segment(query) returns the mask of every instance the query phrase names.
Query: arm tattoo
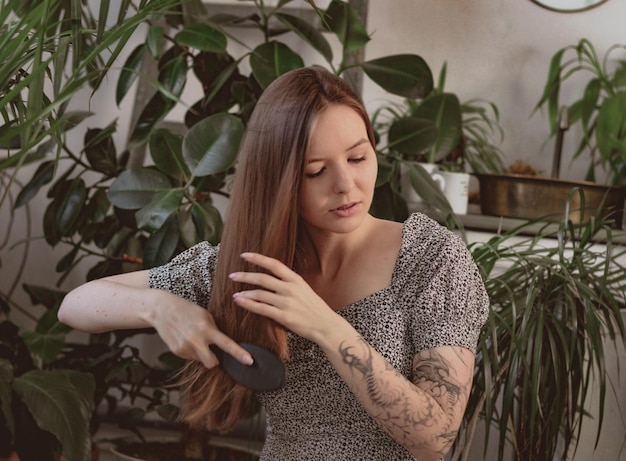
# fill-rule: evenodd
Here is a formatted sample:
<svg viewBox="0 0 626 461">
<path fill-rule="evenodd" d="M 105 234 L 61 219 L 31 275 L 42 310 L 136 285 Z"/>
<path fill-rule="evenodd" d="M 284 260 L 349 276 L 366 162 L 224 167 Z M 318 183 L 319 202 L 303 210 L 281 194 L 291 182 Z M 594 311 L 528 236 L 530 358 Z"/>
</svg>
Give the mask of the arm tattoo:
<svg viewBox="0 0 626 461">
<path fill-rule="evenodd" d="M 442 447 L 442 454 L 452 444 L 456 436 L 456 430 L 450 430 L 454 419 L 455 407 L 463 398 L 467 392 L 466 383 L 459 383 L 455 376 L 453 366 L 436 350 L 421 351 L 414 361 L 413 374 L 413 384 L 421 389 L 410 389 L 406 386 L 396 384 L 399 373 L 391 364 L 387 363 L 383 372 L 374 373 L 372 347 L 360 336 L 357 345 L 345 345 L 344 341 L 339 346 L 339 352 L 343 362 L 353 373 L 361 376 L 365 383 L 367 397 L 373 404 L 373 416 L 384 429 L 400 438 L 402 443 L 410 449 L 419 446 L 413 438 L 414 431 L 434 426 L 437 422 L 436 405 L 431 398 L 422 393 L 426 392 L 437 401 L 446 414 L 444 430 L 436 437 Z M 458 356 L 463 361 L 462 355 L 455 349 Z M 417 396 L 418 402 L 414 402 Z"/>
<path fill-rule="evenodd" d="M 396 384 L 399 373 L 391 364 L 387 364 L 383 372 L 375 373 L 372 364 L 372 349 L 363 338 L 359 337 L 359 346 L 346 346 L 342 342 L 338 348 L 343 361 L 353 372 L 361 375 L 365 382 L 367 396 L 373 405 L 373 416 L 386 431 L 400 437 L 401 443 L 410 448 L 417 447 L 412 435 L 415 428 L 431 426 L 434 422 L 434 406 L 431 399 L 423 398 L 418 406 L 412 405 L 410 397 L 407 392 L 408 387 Z"/>
</svg>

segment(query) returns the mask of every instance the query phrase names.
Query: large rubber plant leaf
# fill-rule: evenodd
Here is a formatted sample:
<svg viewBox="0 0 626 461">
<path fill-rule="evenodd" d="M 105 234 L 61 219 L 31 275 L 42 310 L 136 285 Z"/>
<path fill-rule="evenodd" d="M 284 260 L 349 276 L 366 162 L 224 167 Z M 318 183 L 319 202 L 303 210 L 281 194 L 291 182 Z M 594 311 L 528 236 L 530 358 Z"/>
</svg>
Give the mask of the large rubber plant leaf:
<svg viewBox="0 0 626 461">
<path fill-rule="evenodd" d="M 443 159 L 457 147 L 460 140 L 462 128 L 462 118 L 459 99 L 455 94 L 447 93 L 431 94 L 416 108 L 412 115 L 419 119 L 427 119 L 433 121 L 437 129 L 437 137 L 435 142 L 428 154 L 427 163 L 435 163 Z"/>
<path fill-rule="evenodd" d="M 164 174 L 154 169 L 145 167 L 145 168 L 130 169 L 121 173 L 111 185 L 108 192 L 108 198 L 111 203 L 117 207 L 123 209 L 139 209 L 149 204 L 156 194 L 171 187 L 169 180 Z"/>
<path fill-rule="evenodd" d="M 150 137 L 149 141 L 150 155 L 156 166 L 159 170 L 171 177 L 177 178 L 183 175 L 186 179 L 190 173 L 184 160 L 182 154 L 182 148 L 183 136 L 163 128 L 159 128 L 154 131 Z"/>
<path fill-rule="evenodd" d="M 85 135 L 84 142 L 84 148 L 87 160 L 94 170 L 105 174 L 112 175 L 117 171 L 117 154 L 115 144 L 112 136 L 115 131 L 115 121 L 103 129 L 98 128 L 94 129 L 88 129 Z"/>
<path fill-rule="evenodd" d="M 15 208 L 18 208 L 27 203 L 37 194 L 41 187 L 49 183 L 53 178 L 56 165 L 56 161 L 47 161 L 40 164 L 30 181 L 29 181 L 19 193 L 15 203 Z"/>
<path fill-rule="evenodd" d="M 388 134 L 388 148 L 398 152 L 408 157 L 421 161 L 425 161 L 425 157 L 437 140 L 438 132 L 436 125 L 432 120 L 412 117 L 407 117 L 396 120 L 390 127 Z"/>
<path fill-rule="evenodd" d="M 207 202 L 203 203 L 194 202 L 191 211 L 192 218 L 198 237 L 200 241 L 207 241 L 213 244 L 217 244 L 219 241 L 221 236 L 223 225 L 221 215 L 218 209 L 210 203 Z"/>
<path fill-rule="evenodd" d="M 225 52 L 227 44 L 227 38 L 223 32 L 206 23 L 195 23 L 186 26 L 173 37 L 177 43 L 199 50 L 209 52 Z"/>
<path fill-rule="evenodd" d="M 161 92 L 156 92 L 152 97 L 141 113 L 130 137 L 129 144 L 129 149 L 147 142 L 152 131 L 165 117 L 172 109 L 176 105 L 175 101 L 165 97 Z"/>
<path fill-rule="evenodd" d="M 177 101 L 184 89 L 187 80 L 188 66 L 185 56 L 181 54 L 172 59 L 163 67 L 159 73 L 158 80 L 162 86 L 158 88 L 164 95 L 167 98 Z"/>
<path fill-rule="evenodd" d="M 55 435 L 62 444 L 64 454 L 69 461 L 86 461 L 91 459 L 91 435 L 89 429 L 90 420 L 94 407 L 93 401 L 95 388 L 94 379 L 92 375 L 71 370 L 54 370 L 48 371 L 34 370 L 14 379 L 13 389 L 29 410 L 39 427 Z"/>
<path fill-rule="evenodd" d="M 274 41 L 270 41 L 259 46 L 250 54 L 250 65 L 254 76 L 263 89 L 278 77 L 294 69 L 304 67 L 304 62 L 301 56 L 293 51 L 283 43 Z"/>
<path fill-rule="evenodd" d="M 162 265 L 166 263 L 172 258 L 180 237 L 178 220 L 176 214 L 172 214 L 158 230 L 148 238 L 145 245 L 143 255 L 143 262 L 144 268 L 150 268 Z"/>
<path fill-rule="evenodd" d="M 85 184 L 82 178 L 75 178 L 70 182 L 70 186 L 60 202 L 55 214 L 54 221 L 55 227 L 61 236 L 68 236 L 72 234 L 76 223 L 84 207 L 85 201 L 87 196 L 87 192 Z"/>
<path fill-rule="evenodd" d="M 339 1 L 333 0 L 326 11 L 325 18 L 325 23 L 331 32 L 335 33 L 341 43 L 342 43 L 344 50 L 348 52 L 357 50 L 363 47 L 370 39 L 370 38 L 363 24 L 353 9 L 348 3 Z"/>
<path fill-rule="evenodd" d="M 154 231 L 158 230 L 177 209 L 180 205 L 184 194 L 181 189 L 168 189 L 157 192 L 149 203 L 136 212 L 137 228 Z"/>
<path fill-rule="evenodd" d="M 332 49 L 329 43 L 317 28 L 300 18 L 292 15 L 282 13 L 278 13 L 274 15 L 292 31 L 298 35 L 307 43 L 320 53 L 328 62 L 332 62 L 333 56 Z"/>
<path fill-rule="evenodd" d="M 222 113 L 210 116 L 202 120 L 192 127 L 183 139 L 183 159 L 194 177 L 198 177 L 221 173 L 231 167 L 235 162 L 240 142 L 243 135 L 243 125 L 239 119 L 229 114 Z"/>
<path fill-rule="evenodd" d="M 118 79 L 116 87 L 116 104 L 119 105 L 139 75 L 146 53 L 146 44 L 140 44 L 131 52 L 123 66 Z"/>
<path fill-rule="evenodd" d="M 360 66 L 369 78 L 382 88 L 390 93 L 407 98 L 422 99 L 432 92 L 434 84 L 432 72 L 424 59 L 417 55 L 411 54 L 399 54 L 385 57 L 364 62 Z"/>
</svg>

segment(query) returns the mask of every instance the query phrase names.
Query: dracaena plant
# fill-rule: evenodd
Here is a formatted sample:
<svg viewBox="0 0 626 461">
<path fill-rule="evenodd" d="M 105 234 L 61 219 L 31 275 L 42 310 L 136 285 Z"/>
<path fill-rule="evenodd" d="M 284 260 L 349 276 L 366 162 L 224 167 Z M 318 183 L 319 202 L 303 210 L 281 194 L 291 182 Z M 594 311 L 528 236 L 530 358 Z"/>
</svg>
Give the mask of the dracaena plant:
<svg viewBox="0 0 626 461">
<path fill-rule="evenodd" d="M 626 186 L 626 44 L 615 44 L 608 49 L 603 56 L 598 54 L 592 42 L 587 39 L 581 39 L 578 43 L 561 48 L 552 57 L 543 93 L 534 110 L 547 106 L 550 132 L 553 137 L 559 131 L 559 114 L 562 107 L 567 108 L 570 125 L 579 126 L 583 135 L 573 156 L 574 160 L 584 154 L 589 156 L 590 162 L 585 180 L 596 181 L 596 167 L 608 174 L 608 184 L 618 186 Z M 563 101 L 563 96 L 569 91 L 573 91 L 576 99 L 570 103 Z M 580 79 L 586 79 L 582 85 Z"/>
<path fill-rule="evenodd" d="M 563 221 L 557 224 L 529 222 L 483 243 L 470 244 L 469 248 L 482 273 L 491 303 L 489 320 L 481 332 L 477 354 L 475 379 L 465 419 L 452 460 L 466 460 L 476 426 L 480 420 L 486 424 L 485 443 L 495 434 L 498 441 L 498 460 L 509 459 L 506 447 L 518 461 L 569 460 L 575 454 L 586 419 L 592 415 L 597 425 L 597 441 L 601 432 L 607 392 L 612 391 L 607 375 L 606 348 L 626 344 L 626 332 L 621 312 L 626 298 L 626 251 L 623 246 L 613 244 L 613 229 L 597 215 L 584 224 L 574 224 L 569 221 L 569 199 Z M 579 193 L 584 204 L 583 190 L 573 190 L 570 196 Z M 589 400 L 591 392 L 600 396 L 597 400 Z M 606 245 L 597 245 L 598 239 Z"/>
</svg>

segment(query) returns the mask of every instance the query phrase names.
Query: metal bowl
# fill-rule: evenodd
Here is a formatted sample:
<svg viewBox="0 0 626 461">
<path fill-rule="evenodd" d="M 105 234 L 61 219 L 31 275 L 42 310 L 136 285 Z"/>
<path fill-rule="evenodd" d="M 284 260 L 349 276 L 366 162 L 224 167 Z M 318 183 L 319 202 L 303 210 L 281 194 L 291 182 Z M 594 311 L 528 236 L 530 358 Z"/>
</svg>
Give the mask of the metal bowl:
<svg viewBox="0 0 626 461">
<path fill-rule="evenodd" d="M 586 221 L 600 209 L 602 218 L 612 220 L 617 228 L 623 228 L 624 210 L 624 202 L 626 198 L 626 187 L 612 187 L 590 182 L 566 180 L 510 174 L 502 175 L 473 173 L 479 180 L 481 214 L 526 219 L 543 219 L 551 221 L 559 221 L 563 219 L 567 200 L 571 193 L 569 220 L 577 224 Z M 580 188 L 584 193 L 584 213 L 581 213 L 581 199 Z"/>
</svg>

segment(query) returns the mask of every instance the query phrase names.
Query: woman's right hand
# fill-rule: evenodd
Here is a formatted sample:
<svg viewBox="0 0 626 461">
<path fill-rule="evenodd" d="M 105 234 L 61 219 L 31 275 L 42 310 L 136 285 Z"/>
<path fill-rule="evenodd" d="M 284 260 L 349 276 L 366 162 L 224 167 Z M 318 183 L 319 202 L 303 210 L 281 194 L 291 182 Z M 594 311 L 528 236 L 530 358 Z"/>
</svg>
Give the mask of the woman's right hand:
<svg viewBox="0 0 626 461">
<path fill-rule="evenodd" d="M 253 363 L 252 356 L 236 342 L 219 330 L 212 315 L 205 309 L 188 301 L 165 292 L 158 293 L 165 298 L 176 297 L 166 304 L 158 303 L 156 308 L 150 312 L 147 318 L 148 322 L 152 325 L 171 351 L 176 355 L 184 359 L 200 361 L 205 367 L 210 368 L 218 365 L 219 361 L 209 347 L 212 343 L 244 364 L 249 365 Z"/>
<path fill-rule="evenodd" d="M 64 298 L 57 315 L 61 322 L 79 330 L 94 333 L 115 330 L 154 327 L 169 349 L 175 354 L 185 359 L 199 361 L 208 368 L 218 365 L 218 359 L 209 348 L 212 343 L 244 364 L 251 364 L 253 359 L 249 353 L 217 328 L 213 316 L 205 309 L 200 306 L 166 291 L 149 288 L 148 271 L 145 270 L 112 276 L 88 282 L 69 292 Z"/>
</svg>

